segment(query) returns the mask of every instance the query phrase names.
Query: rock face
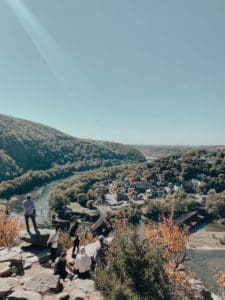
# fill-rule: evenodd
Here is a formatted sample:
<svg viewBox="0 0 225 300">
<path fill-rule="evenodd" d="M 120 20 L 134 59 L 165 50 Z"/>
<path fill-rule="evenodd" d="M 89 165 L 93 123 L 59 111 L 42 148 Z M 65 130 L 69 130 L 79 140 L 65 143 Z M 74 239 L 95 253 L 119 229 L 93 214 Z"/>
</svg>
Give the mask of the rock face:
<svg viewBox="0 0 225 300">
<path fill-rule="evenodd" d="M 65 291 L 70 295 L 70 300 L 85 300 L 89 299 L 102 300 L 104 299 L 101 293 L 96 291 L 94 285 L 94 281 L 92 280 L 87 280 L 89 279 L 84 280 L 80 279 L 76 279 L 71 282 L 67 282 L 64 286 Z"/>
<path fill-rule="evenodd" d="M 213 300 L 212 296 L 210 291 L 205 288 L 203 284 L 200 280 L 191 279 L 190 278 L 189 283 L 191 286 L 192 290 L 194 293 L 195 298 L 193 299 L 206 300 Z"/>
<path fill-rule="evenodd" d="M 14 250 L 10 250 L 10 249 L 5 248 L 0 250 L 0 277 L 5 277 L 10 276 L 15 273 L 15 274 L 19 275 L 23 275 L 24 273 L 23 266 L 23 262 L 20 253 Z"/>
<path fill-rule="evenodd" d="M 0 299 L 5 299 L 7 295 L 8 295 L 13 291 L 13 287 L 12 283 L 11 283 L 5 278 L 1 278 L 0 283 Z"/>
<path fill-rule="evenodd" d="M 64 293 L 60 293 L 56 295 L 45 295 L 43 299 L 44 300 L 67 300 L 71 299 L 69 293 L 68 293 L 62 292 Z"/>
<path fill-rule="evenodd" d="M 49 249 L 43 248 L 37 248 L 31 245 L 27 246 L 25 242 L 21 247 L 15 247 L 11 249 L 5 248 L 0 248 L 0 276 L 13 276 L 6 278 L 0 278 L 0 300 L 4 299 L 32 300 L 70 300 L 74 299 L 79 300 L 84 299 L 103 300 L 101 293 L 96 291 L 94 287 L 94 281 L 90 280 L 83 280 L 79 279 L 63 281 L 59 282 L 59 277 L 53 274 L 53 270 L 44 263 L 48 257 L 47 253 Z M 98 242 L 86 247 L 89 253 L 93 254 L 98 244 Z M 25 271 L 21 275 L 15 267 L 17 265 L 15 262 L 22 265 Z M 59 291 L 63 288 L 63 292 Z"/>
<path fill-rule="evenodd" d="M 21 290 L 17 290 L 19 291 L 16 291 L 10 295 L 9 295 L 7 299 L 12 300 L 42 300 L 42 296 L 40 294 L 33 292 Z"/>
<path fill-rule="evenodd" d="M 42 273 L 35 274 L 37 275 L 28 278 L 24 284 L 23 288 L 28 291 L 31 291 L 43 294 L 50 293 L 56 293 L 59 291 L 60 287 L 59 280 L 59 276 L 50 274 Z"/>
<path fill-rule="evenodd" d="M 12 272 L 11 271 L 11 263 L 9 262 L 1 262 L 0 265 L 0 277 L 6 277 L 11 276 Z"/>
<path fill-rule="evenodd" d="M 0 249 L 0 278 L 3 277 L 7 277 L 12 276 L 12 274 L 20 275 L 24 275 L 24 270 L 31 268 L 33 264 L 38 263 L 45 263 L 48 259 L 48 249 L 44 249 L 36 248 L 38 249 L 33 248 L 29 248 L 29 251 L 22 251 L 20 247 L 15 247 L 11 249 L 5 248 Z"/>
<path fill-rule="evenodd" d="M 68 300 L 70 297 L 71 296 L 67 293 L 62 293 L 56 296 L 56 300 Z"/>
<path fill-rule="evenodd" d="M 75 289 L 78 289 L 84 292 L 85 293 L 90 293 L 94 291 L 95 290 L 94 286 L 95 284 L 93 280 L 85 279 L 87 280 L 76 279 L 74 285 Z"/>
<path fill-rule="evenodd" d="M 53 231 L 48 229 L 40 229 L 37 234 L 31 234 L 31 235 L 26 232 L 27 231 L 22 231 L 20 237 L 21 240 L 31 244 L 32 245 L 36 247 L 46 248 L 47 247 L 47 243 L 49 236 Z"/>
</svg>

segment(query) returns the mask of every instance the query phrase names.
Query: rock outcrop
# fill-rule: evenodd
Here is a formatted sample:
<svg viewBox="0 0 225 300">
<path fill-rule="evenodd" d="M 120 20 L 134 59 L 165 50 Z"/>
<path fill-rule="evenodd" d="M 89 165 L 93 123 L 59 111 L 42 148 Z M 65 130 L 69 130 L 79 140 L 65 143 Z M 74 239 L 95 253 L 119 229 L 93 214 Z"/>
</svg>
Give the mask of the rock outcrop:
<svg viewBox="0 0 225 300">
<path fill-rule="evenodd" d="M 0 283 L 0 299 L 5 299 L 7 295 L 8 295 L 12 292 L 14 291 L 13 285 L 9 280 L 5 278 L 1 278 Z"/>
<path fill-rule="evenodd" d="M 23 286 L 23 289 L 29 291 L 40 293 L 40 294 L 55 293 L 59 292 L 60 289 L 59 276 L 57 275 L 50 274 L 43 272 L 36 274 L 26 280 Z"/>
<path fill-rule="evenodd" d="M 53 231 L 48 229 L 39 229 L 37 233 L 35 234 L 29 234 L 25 231 L 21 231 L 20 237 L 21 241 L 27 242 L 33 246 L 41 248 L 45 248 L 47 247 L 47 243 L 49 236 Z"/>
<path fill-rule="evenodd" d="M 22 275 L 24 274 L 23 263 L 22 258 L 20 252 L 22 251 L 11 250 L 6 248 L 2 248 L 0 251 L 0 277 L 6 277 L 10 276 L 14 274 L 18 275 Z"/>
<path fill-rule="evenodd" d="M 33 292 L 21 290 L 17 290 L 7 297 L 7 299 L 12 300 L 42 300 L 42 296 L 40 294 Z"/>
<path fill-rule="evenodd" d="M 191 279 L 190 278 L 189 283 L 193 292 L 195 298 L 193 299 L 200 300 L 213 300 L 213 298 L 211 292 L 207 289 L 206 288 L 200 280 Z"/>
<path fill-rule="evenodd" d="M 58 276 L 53 274 L 53 269 L 49 266 L 47 262 L 49 255 L 50 249 L 46 248 L 46 243 L 51 232 L 50 230 L 40 230 L 41 235 L 37 237 L 30 236 L 24 231 L 21 236 L 23 241 L 20 246 L 17 246 L 10 249 L 8 248 L 0 248 L 0 299 L 21 300 L 71 300 L 85 299 L 102 300 L 103 298 L 102 294 L 94 289 L 94 280 L 85 280 L 77 279 L 64 281 L 60 280 Z M 99 244 L 96 242 L 85 246 L 90 256 L 94 254 Z M 69 250 L 71 260 L 71 249 L 70 252 Z"/>
</svg>

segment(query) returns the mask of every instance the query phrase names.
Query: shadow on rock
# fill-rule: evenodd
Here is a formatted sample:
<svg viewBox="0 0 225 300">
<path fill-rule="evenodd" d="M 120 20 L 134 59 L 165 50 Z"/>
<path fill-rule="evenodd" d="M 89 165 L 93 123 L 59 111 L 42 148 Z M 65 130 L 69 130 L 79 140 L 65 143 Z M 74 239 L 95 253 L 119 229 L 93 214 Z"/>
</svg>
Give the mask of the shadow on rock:
<svg viewBox="0 0 225 300">
<path fill-rule="evenodd" d="M 36 234 L 27 233 L 26 231 L 21 232 L 21 241 L 26 242 L 26 244 L 22 246 L 21 245 L 22 254 L 24 262 L 24 267 L 25 269 L 31 267 L 33 263 L 38 262 L 44 267 L 49 267 L 48 262 L 47 264 L 50 250 L 47 246 L 47 242 L 52 231 L 48 229 L 39 229 Z"/>
</svg>

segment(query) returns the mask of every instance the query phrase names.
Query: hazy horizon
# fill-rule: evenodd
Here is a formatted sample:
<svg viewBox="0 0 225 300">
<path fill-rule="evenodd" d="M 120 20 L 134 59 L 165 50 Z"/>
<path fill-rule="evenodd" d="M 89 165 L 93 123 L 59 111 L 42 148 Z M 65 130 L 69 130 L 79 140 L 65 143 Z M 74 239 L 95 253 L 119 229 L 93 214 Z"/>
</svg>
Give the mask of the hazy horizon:
<svg viewBox="0 0 225 300">
<path fill-rule="evenodd" d="M 126 145 L 137 146 L 148 146 L 171 147 L 216 147 L 225 146 L 225 144 L 212 144 L 208 145 L 198 144 L 135 144 L 129 143 Z M 97 140 L 92 138 L 88 138 L 79 136 L 75 136 L 64 131 L 63 131 L 59 128 L 51 126 L 47 124 L 42 123 L 32 120 L 28 119 L 20 118 L 16 116 L 11 115 L 7 115 L 3 114 L 0 111 L 0 117 L 1 115 L 5 116 L 23 120 L 32 122 L 46 126 L 52 128 L 70 136 L 74 137 L 74 138 L 100 141 L 105 141 L 119 143 L 124 143 L 118 140 L 111 140 L 110 138 L 107 140 Z M 126 144 L 125 142 L 124 144 Z"/>
<path fill-rule="evenodd" d="M 76 137 L 99 140 L 111 140 L 127 144 L 146 145 L 191 145 L 225 145 L 225 140 L 225 20 L 224 16 L 225 4 L 224 0 L 201 0 L 197 1 L 174 0 L 164 3 L 148 0 L 144 0 L 140 3 L 128 0 L 108 2 L 103 0 L 83 1 L 68 1 L 3 0 L 0 4 L 0 32 L 1 40 L 0 63 L 0 109 L 1 113 L 41 123 L 58 129 Z"/>
</svg>

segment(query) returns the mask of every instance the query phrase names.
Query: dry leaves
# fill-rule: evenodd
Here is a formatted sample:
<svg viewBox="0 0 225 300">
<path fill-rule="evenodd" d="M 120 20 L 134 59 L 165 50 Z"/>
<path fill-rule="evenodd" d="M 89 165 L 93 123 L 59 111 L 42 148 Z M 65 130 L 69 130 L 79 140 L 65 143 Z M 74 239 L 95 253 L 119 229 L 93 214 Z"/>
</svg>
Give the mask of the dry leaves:
<svg viewBox="0 0 225 300">
<path fill-rule="evenodd" d="M 4 209 L 0 214 L 0 247 L 6 246 L 8 247 L 12 247 L 15 243 L 16 239 L 19 235 L 20 230 L 23 228 L 22 222 L 20 217 L 16 215 L 17 216 L 9 216 L 6 214 Z"/>
</svg>

